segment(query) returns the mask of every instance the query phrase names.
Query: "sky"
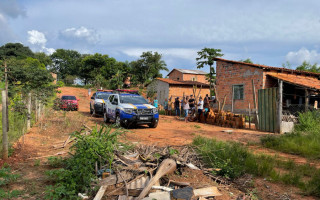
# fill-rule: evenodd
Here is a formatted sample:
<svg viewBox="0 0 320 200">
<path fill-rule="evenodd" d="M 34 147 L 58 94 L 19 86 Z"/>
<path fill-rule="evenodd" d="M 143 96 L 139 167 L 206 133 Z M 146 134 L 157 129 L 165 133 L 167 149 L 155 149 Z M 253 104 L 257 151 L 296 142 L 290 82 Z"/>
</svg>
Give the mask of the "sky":
<svg viewBox="0 0 320 200">
<path fill-rule="evenodd" d="M 142 52 L 149 51 L 156 51 L 161 54 L 170 71 L 174 68 L 189 69 L 196 69 L 197 52 L 206 47 L 211 48 L 221 49 L 225 59 L 238 60 L 250 58 L 254 63 L 280 67 L 287 61 L 291 63 L 291 67 L 295 68 L 305 60 L 311 63 L 320 63 L 320 0 L 176 0 L 160 0 L 156 1 L 144 0 L 0 0 L 0 46 L 10 42 L 19 42 L 29 47 L 36 52 L 40 51 L 49 54 L 60 48 L 76 50 L 82 53 L 97 53 L 106 54 L 120 61 L 130 61 L 138 59 Z M 207 66 L 203 71 L 208 71 Z"/>
</svg>

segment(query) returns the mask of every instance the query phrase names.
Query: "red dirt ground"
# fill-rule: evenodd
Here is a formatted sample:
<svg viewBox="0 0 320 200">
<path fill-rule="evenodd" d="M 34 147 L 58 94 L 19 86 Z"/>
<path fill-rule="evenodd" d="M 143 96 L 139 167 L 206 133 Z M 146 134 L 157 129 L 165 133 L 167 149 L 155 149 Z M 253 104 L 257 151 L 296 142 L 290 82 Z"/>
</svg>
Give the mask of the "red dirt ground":
<svg viewBox="0 0 320 200">
<path fill-rule="evenodd" d="M 24 190 L 25 196 L 17 199 L 43 199 L 44 193 L 44 186 L 49 184 L 43 172 L 51 168 L 47 164 L 47 157 L 61 153 L 65 156 L 68 151 L 69 145 L 64 149 L 54 149 L 53 145 L 63 142 L 67 139 L 70 133 L 79 129 L 84 122 L 89 126 L 103 123 L 102 118 L 92 117 L 89 113 L 89 104 L 90 100 L 86 89 L 70 87 L 62 87 L 60 95 L 74 95 L 80 99 L 78 112 L 68 112 L 52 111 L 52 113 L 48 113 L 46 118 L 42 122 L 35 125 L 15 146 L 15 154 L 6 162 L 18 173 L 23 176 L 15 183 L 10 185 L 10 189 L 15 189 Z M 266 135 L 271 133 L 261 132 L 250 130 L 223 128 L 222 127 L 199 123 L 186 123 L 177 119 L 172 116 L 160 116 L 160 121 L 158 127 L 153 129 L 142 126 L 129 130 L 125 138 L 133 142 L 140 142 L 146 144 L 154 144 L 162 146 L 169 145 L 174 145 L 178 146 L 191 143 L 193 138 L 198 135 L 219 140 L 228 141 L 236 141 L 246 143 L 250 141 L 254 143 L 258 143 L 261 136 Z M 307 198 L 298 194 L 299 192 L 296 188 L 270 183 L 262 179 L 254 179 L 256 189 L 262 199 L 285 199 L 286 195 L 289 194 L 291 199 L 314 199 L 310 197 Z M 240 191 L 231 186 L 222 189 L 224 195 L 222 199 L 236 199 Z M 263 151 L 272 154 L 278 154 L 284 158 L 288 157 L 292 158 L 292 155 L 282 154 L 278 152 L 262 148 L 257 145 L 252 147 L 255 152 Z M 301 163 L 308 162 L 307 160 L 298 156 L 293 158 Z M 223 132 L 223 130 L 233 130 L 232 133 Z M 193 179 L 192 174 L 187 174 Z M 0 164 L 4 164 L 1 159 Z"/>
</svg>

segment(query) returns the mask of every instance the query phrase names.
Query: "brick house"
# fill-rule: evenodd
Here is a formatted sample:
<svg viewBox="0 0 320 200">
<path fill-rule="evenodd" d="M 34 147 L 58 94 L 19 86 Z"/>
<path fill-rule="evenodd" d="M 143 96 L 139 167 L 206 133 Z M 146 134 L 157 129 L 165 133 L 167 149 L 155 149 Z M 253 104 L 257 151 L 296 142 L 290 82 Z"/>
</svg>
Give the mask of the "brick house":
<svg viewBox="0 0 320 200">
<path fill-rule="evenodd" d="M 159 104 L 163 104 L 166 98 L 167 99 L 172 98 L 172 102 L 178 96 L 181 100 L 184 95 L 194 95 L 193 90 L 194 86 L 197 86 L 196 95 L 198 95 L 204 97 L 205 95 L 210 93 L 209 86 L 210 85 L 201 82 L 195 81 L 181 81 L 173 80 L 169 78 L 158 78 L 154 80 L 147 86 L 147 91 L 154 91 L 159 102 Z"/>
<path fill-rule="evenodd" d="M 250 102 L 251 108 L 253 108 L 254 102 L 252 80 L 256 90 L 270 88 L 274 87 L 278 88 L 279 81 L 283 82 L 283 108 L 289 110 L 294 107 L 298 108 L 300 104 L 304 106 L 314 105 L 315 101 L 319 101 L 320 83 L 320 73 L 315 73 L 295 70 L 284 68 L 272 67 L 263 65 L 246 63 L 237 61 L 228 60 L 220 58 L 215 58 L 216 64 L 216 83 L 217 97 L 221 102 L 226 95 L 226 102 L 225 109 L 237 113 L 242 113 L 247 111 Z"/>
<path fill-rule="evenodd" d="M 208 73 L 201 70 L 195 70 L 177 69 L 173 69 L 168 75 L 169 79 L 179 81 L 195 81 L 203 83 L 208 84 L 208 82 L 206 79 L 205 75 L 208 74 Z"/>
</svg>

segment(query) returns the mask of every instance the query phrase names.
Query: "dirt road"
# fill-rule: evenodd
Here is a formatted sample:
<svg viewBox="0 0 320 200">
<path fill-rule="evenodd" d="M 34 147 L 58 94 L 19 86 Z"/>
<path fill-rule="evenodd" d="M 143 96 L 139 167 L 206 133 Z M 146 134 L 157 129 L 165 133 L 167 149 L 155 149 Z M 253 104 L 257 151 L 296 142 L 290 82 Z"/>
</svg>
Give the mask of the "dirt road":
<svg viewBox="0 0 320 200">
<path fill-rule="evenodd" d="M 237 129 L 233 129 L 227 128 L 206 124 L 194 122 L 186 123 L 180 120 L 173 116 L 166 116 L 160 115 L 159 124 L 157 128 L 153 129 L 146 126 L 140 126 L 130 129 L 127 135 L 127 139 L 134 141 L 148 144 L 169 145 L 177 145 L 177 146 L 191 143 L 193 138 L 198 135 L 217 139 L 227 141 L 225 140 L 236 141 L 246 143 L 249 141 L 258 142 L 260 137 L 269 133 L 255 131 L 251 130 Z M 103 123 L 102 117 L 92 117 L 89 113 L 89 104 L 90 100 L 87 93 L 87 90 L 79 88 L 65 87 L 61 89 L 61 95 L 74 95 L 80 98 L 79 107 L 79 112 L 88 118 L 88 122 L 92 125 L 96 123 L 100 124 Z M 223 132 L 225 130 L 231 130 L 234 132 L 230 133 Z"/>
</svg>

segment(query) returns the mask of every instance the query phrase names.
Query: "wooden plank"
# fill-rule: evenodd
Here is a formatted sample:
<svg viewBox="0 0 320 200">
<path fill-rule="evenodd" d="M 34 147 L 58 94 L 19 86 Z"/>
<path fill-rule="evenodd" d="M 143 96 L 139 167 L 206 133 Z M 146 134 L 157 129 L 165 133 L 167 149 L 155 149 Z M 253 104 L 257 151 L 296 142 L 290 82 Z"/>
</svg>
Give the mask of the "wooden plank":
<svg viewBox="0 0 320 200">
<path fill-rule="evenodd" d="M 276 132 L 277 122 L 276 118 L 277 116 L 277 109 L 276 111 L 277 107 L 276 105 L 277 101 L 277 88 L 273 88 L 272 96 L 272 100 L 273 114 L 273 132 Z"/>
<path fill-rule="evenodd" d="M 262 93 L 260 88 L 258 91 L 258 114 L 260 121 L 259 126 L 259 130 L 262 130 L 262 121 L 261 123 L 262 119 Z"/>
<path fill-rule="evenodd" d="M 277 131 L 278 133 L 282 133 L 281 127 L 282 117 L 282 108 L 283 104 L 282 102 L 283 98 L 282 94 L 283 96 L 283 81 L 281 80 L 279 80 L 278 85 L 279 85 L 278 88 L 278 98 L 277 98 L 278 100 L 277 105 L 278 103 L 277 108 Z"/>
<path fill-rule="evenodd" d="M 262 120 L 261 118 L 262 124 L 262 131 L 265 131 L 266 130 L 265 125 L 266 124 L 265 121 L 265 113 L 266 115 L 265 110 L 265 90 L 262 90 L 262 96 L 261 94 L 262 98 Z"/>
<path fill-rule="evenodd" d="M 270 132 L 274 132 L 273 123 L 273 104 L 272 100 L 273 88 L 269 88 L 268 91 L 269 89 L 269 96 L 268 94 L 269 102 L 269 120 L 268 118 L 269 124 L 269 130 Z"/>
<path fill-rule="evenodd" d="M 255 111 L 256 123 L 256 127 L 260 126 L 259 125 L 259 122 L 258 111 L 256 99 L 256 92 L 253 78 L 252 81 L 252 87 L 253 95 L 254 107 Z"/>
<path fill-rule="evenodd" d="M 265 128 L 266 126 L 266 131 L 270 131 L 270 127 L 269 118 L 270 114 L 269 113 L 269 105 L 270 107 L 269 102 L 269 91 L 271 91 L 267 88 L 266 90 L 265 88 L 265 97 L 264 95 L 265 103 L 265 110 L 266 116 L 265 121 L 266 123 Z"/>
</svg>

